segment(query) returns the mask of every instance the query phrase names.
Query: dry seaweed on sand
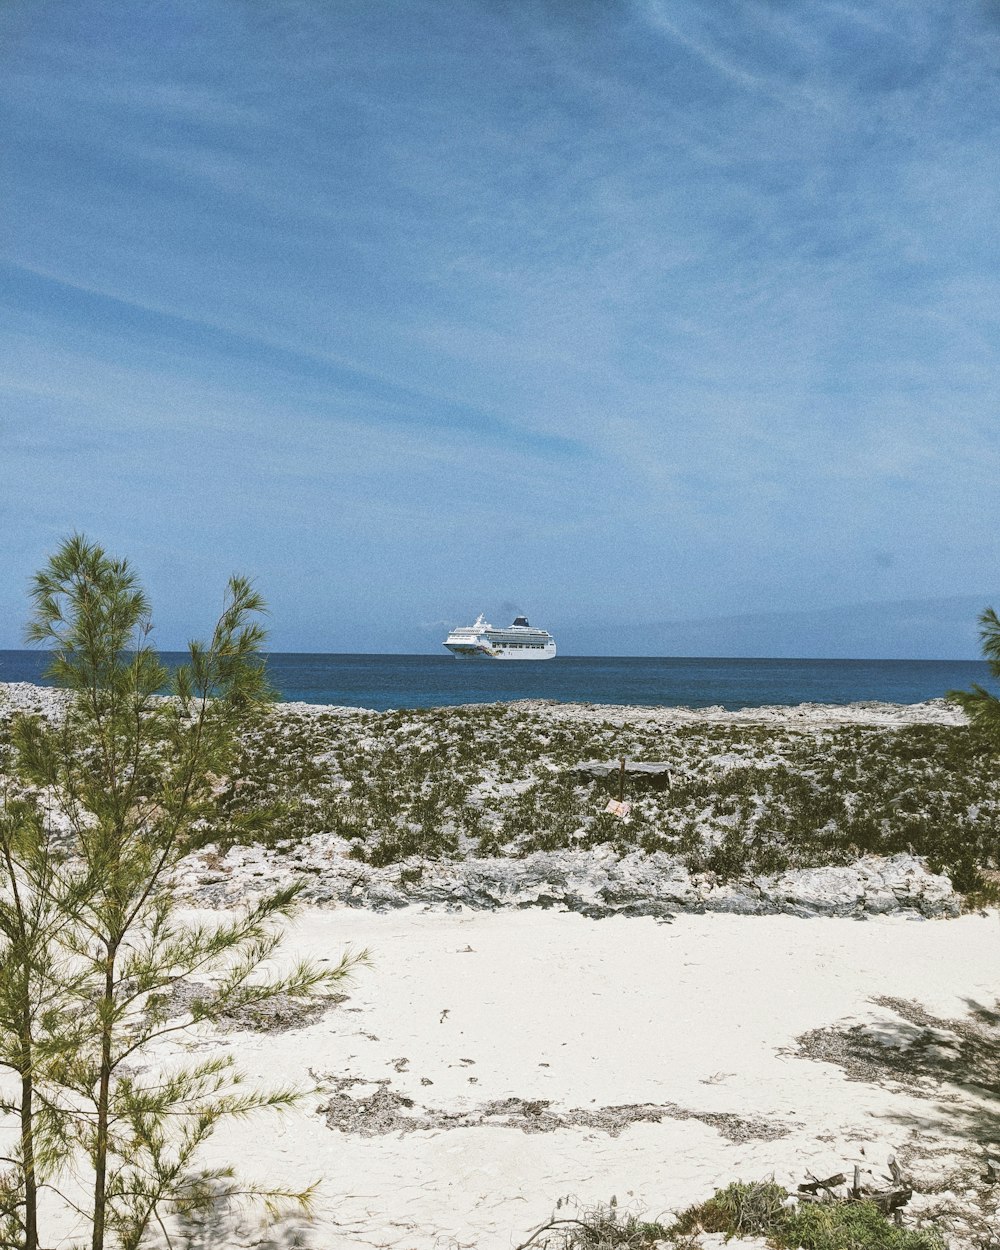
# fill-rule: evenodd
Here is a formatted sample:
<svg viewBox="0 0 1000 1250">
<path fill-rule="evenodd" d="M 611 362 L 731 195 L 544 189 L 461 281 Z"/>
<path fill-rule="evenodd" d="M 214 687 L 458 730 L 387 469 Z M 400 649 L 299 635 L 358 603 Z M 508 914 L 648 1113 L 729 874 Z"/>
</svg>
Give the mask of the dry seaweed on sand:
<svg viewBox="0 0 1000 1250">
<path fill-rule="evenodd" d="M 614 1138 L 635 1123 L 660 1123 L 665 1119 L 698 1120 L 711 1126 L 730 1141 L 774 1140 L 788 1134 L 786 1125 L 730 1114 L 693 1111 L 673 1103 L 655 1104 L 645 1103 L 559 1110 L 551 1100 L 513 1097 L 487 1101 L 469 1109 L 447 1111 L 418 1106 L 415 1100 L 392 1088 L 390 1077 L 369 1081 L 354 1077 L 327 1078 L 325 1082 L 333 1091 L 328 1100 L 316 1108 L 329 1128 L 364 1137 L 419 1131 L 481 1127 L 509 1128 L 532 1134 L 579 1128 L 602 1132 Z M 374 1086 L 370 1093 L 355 1097 L 345 1091 L 358 1085 Z"/>
</svg>

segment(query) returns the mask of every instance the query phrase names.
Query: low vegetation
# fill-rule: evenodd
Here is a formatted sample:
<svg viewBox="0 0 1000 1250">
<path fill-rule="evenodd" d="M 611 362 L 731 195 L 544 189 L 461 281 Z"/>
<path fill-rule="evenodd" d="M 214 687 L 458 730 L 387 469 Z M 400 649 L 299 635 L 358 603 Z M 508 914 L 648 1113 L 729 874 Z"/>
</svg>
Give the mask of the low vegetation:
<svg viewBox="0 0 1000 1250">
<path fill-rule="evenodd" d="M 934 1229 L 914 1229 L 901 1227 L 885 1216 L 872 1201 L 851 1202 L 789 1203 L 789 1192 L 771 1181 L 752 1183 L 732 1183 L 705 1202 L 683 1213 L 669 1232 L 672 1237 L 700 1231 L 719 1232 L 734 1238 L 761 1237 L 778 1250 L 944 1250 L 945 1242 Z"/>
<path fill-rule="evenodd" d="M 544 703 L 373 713 L 275 709 L 269 721 L 245 733 L 222 800 L 222 818 L 213 835 L 221 848 L 238 843 L 268 842 L 289 846 L 309 835 L 331 833 L 348 841 L 352 857 L 379 867 L 416 857 L 445 859 L 612 846 L 617 851 L 665 852 L 680 858 L 690 870 L 728 880 L 802 867 L 849 863 L 866 854 L 916 853 L 966 893 L 988 887 L 982 871 L 1000 868 L 1000 783 L 992 741 L 975 727 L 949 724 L 798 726 L 769 723 L 604 719 L 593 709 L 555 708 Z M 618 777 L 596 782 L 571 771 L 573 765 L 593 758 L 614 759 L 669 761 L 672 785 L 659 791 L 630 777 L 626 793 L 633 809 L 627 822 L 603 812 L 608 798 L 618 795 Z"/>
<path fill-rule="evenodd" d="M 722 1234 L 737 1245 L 743 1239 L 758 1239 L 777 1250 L 945 1250 L 945 1241 L 934 1228 L 905 1228 L 891 1221 L 870 1201 L 794 1202 L 786 1189 L 770 1181 L 732 1183 L 704 1202 L 685 1210 L 675 1221 L 647 1220 L 633 1213 L 620 1210 L 615 1202 L 573 1215 L 557 1210 L 552 1220 L 534 1233 L 518 1250 L 673 1250 L 695 1250 L 702 1234 Z"/>
</svg>

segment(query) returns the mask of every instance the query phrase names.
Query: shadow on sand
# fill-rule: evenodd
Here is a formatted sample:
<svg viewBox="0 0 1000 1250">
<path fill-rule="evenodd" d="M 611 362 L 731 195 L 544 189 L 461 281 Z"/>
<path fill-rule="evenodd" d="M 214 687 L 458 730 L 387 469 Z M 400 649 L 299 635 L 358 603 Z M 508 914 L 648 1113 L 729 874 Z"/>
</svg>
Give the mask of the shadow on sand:
<svg viewBox="0 0 1000 1250">
<path fill-rule="evenodd" d="M 1000 1140 L 1000 999 L 991 1006 L 966 998 L 967 1016 L 955 1019 L 935 1015 L 915 1001 L 881 996 L 871 1001 L 888 1012 L 884 1021 L 812 1030 L 798 1037 L 798 1056 L 838 1065 L 849 1080 L 891 1087 L 927 1101 L 926 1114 L 900 1115 L 899 1119 L 924 1130 L 936 1128 L 954 1133 L 972 1143 L 992 1143 Z"/>
</svg>

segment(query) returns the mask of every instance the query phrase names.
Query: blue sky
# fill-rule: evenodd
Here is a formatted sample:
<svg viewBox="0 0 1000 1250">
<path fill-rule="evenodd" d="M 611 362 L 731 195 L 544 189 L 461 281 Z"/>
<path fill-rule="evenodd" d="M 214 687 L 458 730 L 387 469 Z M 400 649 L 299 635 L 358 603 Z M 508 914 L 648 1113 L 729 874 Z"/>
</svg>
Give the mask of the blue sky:
<svg viewBox="0 0 1000 1250">
<path fill-rule="evenodd" d="M 152 0 L 136 4 L 12 0 L 0 15 L 0 646 L 19 646 L 28 577 L 62 536 L 76 529 L 135 560 L 153 593 L 164 646 L 205 629 L 230 570 L 252 573 L 271 602 L 274 646 L 312 650 L 433 649 L 441 625 L 519 608 L 550 628 L 596 627 L 592 645 L 612 651 L 619 623 L 781 618 L 779 653 L 841 654 L 843 610 L 857 608 L 872 629 L 852 639 L 853 654 L 975 655 L 975 629 L 965 610 L 1000 589 L 1000 326 L 1000 4 L 938 0 L 769 0 L 280 1 Z M 924 604 L 941 629 L 906 632 Z"/>
</svg>

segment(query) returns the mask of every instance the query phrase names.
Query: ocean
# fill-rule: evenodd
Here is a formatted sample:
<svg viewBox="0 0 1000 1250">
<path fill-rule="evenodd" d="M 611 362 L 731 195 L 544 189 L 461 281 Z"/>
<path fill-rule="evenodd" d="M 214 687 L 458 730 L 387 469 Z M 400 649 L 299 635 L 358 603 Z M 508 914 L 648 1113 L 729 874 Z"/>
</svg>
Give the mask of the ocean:
<svg viewBox="0 0 1000 1250">
<path fill-rule="evenodd" d="M 560 656 L 545 662 L 458 660 L 450 656 L 272 653 L 267 661 L 272 682 L 284 700 L 385 710 L 526 699 L 551 699 L 568 702 L 697 707 L 720 706 L 730 709 L 809 702 L 835 704 L 872 700 L 907 704 L 943 696 L 949 690 L 990 683 L 989 668 L 982 661 L 605 657 Z M 0 681 L 44 683 L 45 654 L 39 651 L 0 651 Z M 167 663 L 183 660 L 179 653 L 164 653 Z"/>
</svg>

